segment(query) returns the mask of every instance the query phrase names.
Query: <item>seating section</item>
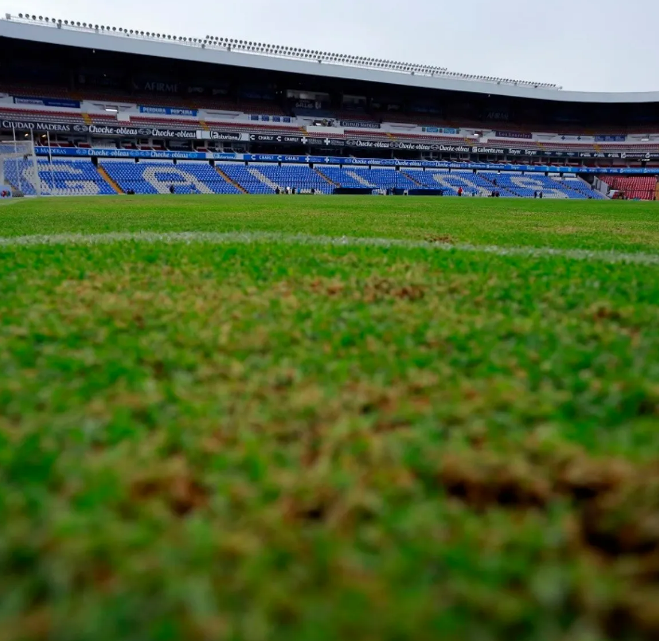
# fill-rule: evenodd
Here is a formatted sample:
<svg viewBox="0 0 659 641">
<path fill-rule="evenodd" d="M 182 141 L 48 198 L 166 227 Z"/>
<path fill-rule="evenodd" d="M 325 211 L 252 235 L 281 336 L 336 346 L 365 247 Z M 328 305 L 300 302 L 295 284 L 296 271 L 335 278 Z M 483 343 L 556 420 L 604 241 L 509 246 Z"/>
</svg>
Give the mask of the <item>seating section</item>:
<svg viewBox="0 0 659 641">
<path fill-rule="evenodd" d="M 192 162 L 188 163 L 180 162 L 175 166 L 183 172 L 187 172 L 193 176 L 199 181 L 209 187 L 214 194 L 238 194 L 242 192 L 229 182 L 213 168 L 210 164 L 204 163 L 196 163 Z"/>
<path fill-rule="evenodd" d="M 283 189 L 287 187 L 295 188 L 297 191 L 310 192 L 312 188 L 317 192 L 328 194 L 332 193 L 333 189 L 333 185 L 318 173 L 306 165 L 287 165 L 280 167 L 277 165 L 263 165 L 254 167 L 256 169 L 269 180 Z"/>
<path fill-rule="evenodd" d="M 237 194 L 241 192 L 208 164 L 204 163 L 182 163 L 175 165 L 171 162 L 160 162 L 150 161 L 137 163 L 130 161 L 117 161 L 107 160 L 100 163 L 111 179 L 115 181 L 124 192 L 133 191 L 137 194 L 168 194 L 172 185 L 176 194 Z"/>
<path fill-rule="evenodd" d="M 28 196 L 33 196 L 37 194 L 36 183 L 34 176 L 34 168 L 31 160 L 19 159 L 5 159 L 3 163 L 4 169 L 4 182 L 10 185 L 16 190 Z"/>
<path fill-rule="evenodd" d="M 458 195 L 458 190 L 461 186 L 464 196 L 489 196 L 495 191 L 499 191 L 502 197 L 514 197 L 514 194 L 489 180 L 481 173 L 475 173 L 471 171 L 455 171 L 441 170 L 419 171 L 410 170 L 406 172 L 426 188 L 433 189 L 444 189 L 446 195 Z"/>
<path fill-rule="evenodd" d="M 41 182 L 42 194 L 59 195 L 109 195 L 117 193 L 100 174 L 90 160 L 77 160 L 73 161 L 53 160 L 51 164 L 46 161 L 39 161 L 38 165 Z"/>
<path fill-rule="evenodd" d="M 494 172 L 480 172 L 484 177 L 493 183 L 496 181 L 496 188 L 500 190 L 505 190 L 519 197 L 529 198 L 533 198 L 536 192 L 542 193 L 542 198 L 561 199 L 583 199 L 588 197 L 581 193 L 567 188 L 562 182 L 551 178 L 542 174 L 524 175 L 517 172 L 502 173 Z"/>
<path fill-rule="evenodd" d="M 332 182 L 335 187 L 350 188 L 357 188 L 362 189 L 368 187 L 374 188 L 373 184 L 360 177 L 357 173 L 353 172 L 352 169 L 343 168 L 336 166 L 324 166 L 317 168 L 319 172 L 330 181 Z"/>
<path fill-rule="evenodd" d="M 40 159 L 37 164 L 39 176 L 39 187 L 42 195 L 108 195 L 116 193 L 112 187 L 99 173 L 90 160 L 53 160 L 51 164 L 46 160 Z M 37 195 L 37 186 L 34 176 L 34 166 L 30 159 L 10 160 L 5 163 L 5 180 L 16 189 L 28 196 Z"/>
<path fill-rule="evenodd" d="M 423 187 L 403 172 L 388 168 L 342 167 L 344 168 L 328 166 L 319 168 L 319 171 L 337 187 L 352 188 L 370 188 L 375 190 L 384 191 L 391 189 L 419 189 Z"/>
<path fill-rule="evenodd" d="M 563 179 L 555 179 L 569 191 L 575 191 L 588 199 L 588 198 L 600 200 L 601 199 L 605 199 L 605 196 L 583 180 L 577 177 L 566 177 Z"/>
<path fill-rule="evenodd" d="M 250 194 L 274 194 L 277 185 L 270 181 L 259 171 L 260 166 L 249 168 L 241 163 L 218 163 L 216 166 L 233 181 L 238 184 Z"/>
<path fill-rule="evenodd" d="M 652 200 L 656 200 L 657 180 L 656 176 L 614 176 L 604 175 L 599 178 L 613 189 L 624 193 L 625 199 Z"/>
<path fill-rule="evenodd" d="M 294 165 L 280 166 L 272 164 L 253 164 L 247 167 L 243 164 L 235 163 L 222 163 L 217 166 L 232 180 L 239 184 L 250 194 L 270 194 L 275 193 L 278 187 L 283 192 L 287 187 L 294 188 L 298 192 L 309 193 L 313 190 L 318 193 L 330 194 L 333 190 L 333 185 L 321 175 L 306 165 Z"/>
<path fill-rule="evenodd" d="M 374 185 L 378 190 L 395 189 L 419 189 L 420 185 L 412 180 L 403 172 L 388 168 L 371 168 L 358 167 L 345 170 L 352 173 L 368 183 Z"/>
<path fill-rule="evenodd" d="M 377 193 L 392 189 L 444 189 L 446 195 L 456 195 L 461 186 L 464 196 L 489 196 L 496 190 L 504 197 L 533 198 L 535 193 L 542 192 L 544 198 L 567 199 L 604 199 L 603 195 L 577 176 L 553 177 L 531 173 L 434 169 L 430 170 L 356 167 L 323 166 L 313 170 L 307 165 L 249 164 L 230 162 L 218 163 L 215 168 L 206 162 L 136 161 L 105 159 L 99 161 L 100 172 L 90 159 L 55 159 L 51 162 L 42 158 L 37 161 L 39 183 L 34 179 L 34 163 L 29 159 L 6 159 L 4 165 L 5 181 L 28 196 L 39 192 L 45 195 L 108 195 L 116 193 L 114 183 L 124 192 L 133 191 L 137 194 L 168 194 L 172 185 L 176 194 L 274 194 L 278 186 L 283 191 L 289 186 L 298 192 L 331 194 L 336 187 L 367 188 Z M 604 176 L 600 178 L 613 189 L 623 192 L 628 199 L 656 200 L 657 176 Z"/>
</svg>

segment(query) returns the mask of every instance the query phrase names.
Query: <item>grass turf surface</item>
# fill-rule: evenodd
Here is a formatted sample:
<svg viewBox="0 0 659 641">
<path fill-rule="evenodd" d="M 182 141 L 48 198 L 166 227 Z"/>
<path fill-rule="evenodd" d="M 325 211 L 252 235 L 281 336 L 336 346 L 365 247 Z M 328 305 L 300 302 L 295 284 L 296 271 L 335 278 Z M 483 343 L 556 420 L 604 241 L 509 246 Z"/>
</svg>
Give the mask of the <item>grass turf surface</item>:
<svg viewBox="0 0 659 641">
<path fill-rule="evenodd" d="M 659 636 L 659 266 L 574 261 L 566 257 L 500 256 L 428 248 L 156 243 L 130 241 L 106 245 L 1 246 L 0 257 L 0 627 L 7 640 L 282 639 L 650 639 Z M 156 197 L 25 201 L 0 208 L 0 236 L 121 231 L 261 231 L 437 240 L 460 243 L 653 252 L 659 250 L 659 209 L 653 204 L 449 199 Z"/>
</svg>

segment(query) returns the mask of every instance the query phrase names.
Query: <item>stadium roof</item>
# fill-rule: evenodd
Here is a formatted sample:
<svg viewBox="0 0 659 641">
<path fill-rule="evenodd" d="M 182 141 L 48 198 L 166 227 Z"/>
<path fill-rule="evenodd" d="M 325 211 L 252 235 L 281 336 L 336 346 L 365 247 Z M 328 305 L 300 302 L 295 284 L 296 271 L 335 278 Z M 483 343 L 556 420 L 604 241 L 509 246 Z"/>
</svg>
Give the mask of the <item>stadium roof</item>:
<svg viewBox="0 0 659 641">
<path fill-rule="evenodd" d="M 4 37 L 59 45 L 191 61 L 280 72 L 285 72 L 413 87 L 565 102 L 608 103 L 640 103 L 659 102 L 659 92 L 605 93 L 562 91 L 557 85 L 454 73 L 445 68 L 339 54 L 225 38 L 208 35 L 204 38 L 192 38 L 36 16 L 6 14 L 5 19 L 0 19 L 0 37 Z"/>
</svg>

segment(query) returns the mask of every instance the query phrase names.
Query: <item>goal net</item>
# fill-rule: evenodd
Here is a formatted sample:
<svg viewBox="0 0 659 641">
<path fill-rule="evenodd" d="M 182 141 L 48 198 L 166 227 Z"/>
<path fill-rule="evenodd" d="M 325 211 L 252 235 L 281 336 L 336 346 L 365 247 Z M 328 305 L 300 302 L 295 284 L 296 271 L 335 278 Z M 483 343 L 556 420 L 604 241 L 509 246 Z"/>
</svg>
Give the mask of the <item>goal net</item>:
<svg viewBox="0 0 659 641">
<path fill-rule="evenodd" d="M 42 192 L 37 161 L 32 141 L 10 141 L 8 142 L 0 142 L 0 194 L 4 193 L 5 196 L 39 196 Z"/>
</svg>

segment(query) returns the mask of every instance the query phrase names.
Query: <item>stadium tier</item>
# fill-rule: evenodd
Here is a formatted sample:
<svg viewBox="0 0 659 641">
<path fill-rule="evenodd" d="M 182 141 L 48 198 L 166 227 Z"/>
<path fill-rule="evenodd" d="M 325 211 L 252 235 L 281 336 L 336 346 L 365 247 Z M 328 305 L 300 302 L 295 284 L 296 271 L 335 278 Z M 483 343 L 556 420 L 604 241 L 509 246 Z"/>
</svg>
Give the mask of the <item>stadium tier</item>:
<svg viewBox="0 0 659 641">
<path fill-rule="evenodd" d="M 37 161 L 39 184 L 34 181 L 34 165 L 31 159 L 5 160 L 5 180 L 13 189 L 26 195 L 65 195 L 157 194 L 272 194 L 294 188 L 297 193 L 332 194 L 336 188 L 370 189 L 376 195 L 398 190 L 410 191 L 441 190 L 448 196 L 457 196 L 460 187 L 464 196 L 487 197 L 498 191 L 501 197 L 531 198 L 542 192 L 544 198 L 580 199 L 605 197 L 579 177 L 552 177 L 541 174 L 525 175 L 520 172 L 495 172 L 489 171 L 397 169 L 390 168 L 354 166 L 346 167 L 327 165 L 314 168 L 304 165 L 284 165 L 260 163 L 222 162 L 213 165 L 209 162 L 136 161 L 101 158 L 96 166 L 91 159 L 53 160 L 41 159 Z"/>
<path fill-rule="evenodd" d="M 605 95 L 565 92 L 555 85 L 453 73 L 443 68 L 215 38 L 162 37 L 156 34 L 28 16 L 6 16 L 0 23 L 0 141 L 26 137 L 54 147 L 138 149 L 266 154 L 327 155 L 334 157 L 389 158 L 508 163 L 524 159 L 528 163 L 611 167 L 659 165 L 659 95 Z M 277 173 L 263 178 L 243 177 L 256 190 L 268 190 L 271 183 L 311 182 L 311 178 L 294 171 L 289 177 Z M 79 53 L 97 42 L 92 68 Z M 369 178 L 356 171 L 358 177 L 342 175 L 349 185 Z M 379 189 L 392 181 L 384 173 L 372 184 Z M 291 73 L 285 58 L 296 58 L 296 73 Z"/>
<path fill-rule="evenodd" d="M 495 192 L 505 197 L 594 198 L 607 197 L 608 187 L 592 178 L 599 173 L 631 174 L 608 184 L 617 197 L 653 199 L 659 163 L 659 94 L 603 94 L 563 91 L 557 85 L 452 73 L 443 68 L 215 38 L 176 37 L 20 15 L 0 18 L 0 144 L 32 142 L 39 160 L 39 180 L 22 193 L 165 193 L 270 194 L 290 188 L 300 192 L 332 193 L 337 188 L 383 191 L 443 190 L 446 195 L 488 196 Z M 6 178 L 19 181 L 24 172 L 19 164 L 6 170 Z M 79 53 L 95 46 L 93 67 Z M 58 158 L 44 175 L 44 156 Z M 295 58 L 295 74 L 285 58 Z"/>
</svg>

